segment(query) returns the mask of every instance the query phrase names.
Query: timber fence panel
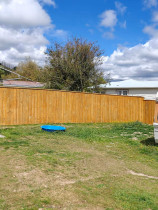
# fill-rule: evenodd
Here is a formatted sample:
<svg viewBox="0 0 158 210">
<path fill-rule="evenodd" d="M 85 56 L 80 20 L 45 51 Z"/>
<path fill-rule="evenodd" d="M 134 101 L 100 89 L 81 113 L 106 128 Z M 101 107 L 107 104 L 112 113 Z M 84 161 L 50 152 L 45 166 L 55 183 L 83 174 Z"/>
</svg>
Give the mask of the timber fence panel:
<svg viewBox="0 0 158 210">
<path fill-rule="evenodd" d="M 144 113 L 145 111 L 144 115 L 145 115 L 144 119 L 144 123 L 149 124 L 153 124 L 154 120 L 155 105 L 155 101 L 147 100 L 145 100 L 144 103 Z"/>
<path fill-rule="evenodd" d="M 127 122 L 138 121 L 143 122 L 148 124 L 152 124 L 153 120 L 155 105 L 155 101 L 146 101 L 141 97 L 120 96 L 112 95 L 98 94 L 75 92 L 61 91 L 38 89 L 14 88 L 0 87 L 0 125 L 16 125 L 25 124 L 58 123 L 85 123 L 116 122 Z"/>
</svg>

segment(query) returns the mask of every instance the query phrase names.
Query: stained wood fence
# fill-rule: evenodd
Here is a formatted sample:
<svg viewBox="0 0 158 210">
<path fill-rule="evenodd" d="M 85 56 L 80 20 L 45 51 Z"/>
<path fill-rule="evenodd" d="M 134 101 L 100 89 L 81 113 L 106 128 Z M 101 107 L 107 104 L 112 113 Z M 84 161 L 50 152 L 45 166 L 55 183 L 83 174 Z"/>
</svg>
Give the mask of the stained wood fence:
<svg viewBox="0 0 158 210">
<path fill-rule="evenodd" d="M 119 122 L 127 122 L 138 121 L 149 124 L 153 124 L 153 120 L 155 105 L 155 101 L 146 101 L 141 97 L 119 96 L 99 94 L 84 93 L 78 92 L 57 91 L 53 90 L 32 89 L 22 88 L 12 88 L 0 87 L 0 125 L 12 125 L 29 124 L 52 123 L 84 123 Z"/>
</svg>

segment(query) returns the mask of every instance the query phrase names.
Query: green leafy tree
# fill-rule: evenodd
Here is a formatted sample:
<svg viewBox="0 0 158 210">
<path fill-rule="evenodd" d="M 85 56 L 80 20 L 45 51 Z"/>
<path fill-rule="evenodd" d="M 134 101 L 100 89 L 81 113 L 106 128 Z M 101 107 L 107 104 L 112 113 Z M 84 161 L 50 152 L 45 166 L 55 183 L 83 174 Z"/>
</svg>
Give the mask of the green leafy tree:
<svg viewBox="0 0 158 210">
<path fill-rule="evenodd" d="M 56 43 L 55 42 L 53 46 L 47 50 L 48 60 L 48 64 L 45 68 L 44 75 L 44 79 L 46 83 L 46 87 L 56 89 L 62 89 L 74 91 L 90 91 L 91 88 L 93 88 L 93 91 L 98 92 L 100 91 L 99 84 L 105 84 L 106 80 L 101 69 L 99 68 L 102 62 L 101 56 L 103 52 L 100 49 L 95 43 L 84 40 L 78 38 L 74 38 L 63 45 Z"/>
<path fill-rule="evenodd" d="M 12 70 L 13 71 L 16 69 L 14 68 L 10 68 L 10 66 L 4 62 L 0 62 L 0 79 L 4 79 L 2 78 L 6 77 L 11 74 L 9 71 L 6 71 L 8 70 Z M 4 70 L 5 68 L 6 70 Z"/>
<path fill-rule="evenodd" d="M 4 74 L 5 76 L 5 71 L 0 68 L 0 78 L 1 80 Z"/>
<path fill-rule="evenodd" d="M 34 81 L 40 81 L 42 76 L 42 71 L 41 67 L 38 66 L 35 61 L 33 61 L 29 58 L 28 58 L 24 61 L 19 63 L 17 67 L 16 66 L 16 71 L 14 71 L 14 73 L 12 73 L 6 77 L 4 78 L 17 78 L 19 74 L 21 77 L 22 75 L 21 79 L 23 80 L 27 80 L 28 79 Z M 17 74 L 14 74 L 15 72 Z"/>
</svg>

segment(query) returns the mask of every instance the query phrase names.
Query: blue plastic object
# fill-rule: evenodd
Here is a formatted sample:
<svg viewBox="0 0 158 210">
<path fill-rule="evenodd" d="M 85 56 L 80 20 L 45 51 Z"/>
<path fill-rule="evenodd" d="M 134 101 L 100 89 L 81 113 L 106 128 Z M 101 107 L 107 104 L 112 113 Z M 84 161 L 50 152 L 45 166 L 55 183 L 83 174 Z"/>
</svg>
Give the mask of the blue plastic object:
<svg viewBox="0 0 158 210">
<path fill-rule="evenodd" d="M 48 131 L 49 132 L 60 131 L 64 131 L 67 129 L 65 127 L 52 125 L 45 125 L 41 126 L 42 130 Z"/>
</svg>

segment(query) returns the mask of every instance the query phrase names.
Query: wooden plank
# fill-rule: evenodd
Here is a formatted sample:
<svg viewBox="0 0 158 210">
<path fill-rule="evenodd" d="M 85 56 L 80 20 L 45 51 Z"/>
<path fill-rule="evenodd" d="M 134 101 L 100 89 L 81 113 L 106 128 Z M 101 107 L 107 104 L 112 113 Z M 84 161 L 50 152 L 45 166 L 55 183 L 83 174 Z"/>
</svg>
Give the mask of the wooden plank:
<svg viewBox="0 0 158 210">
<path fill-rule="evenodd" d="M 0 124 L 3 125 L 4 121 L 4 109 L 3 111 L 4 108 L 4 104 L 5 106 L 4 101 L 4 88 L 1 88 L 0 91 Z"/>
</svg>

